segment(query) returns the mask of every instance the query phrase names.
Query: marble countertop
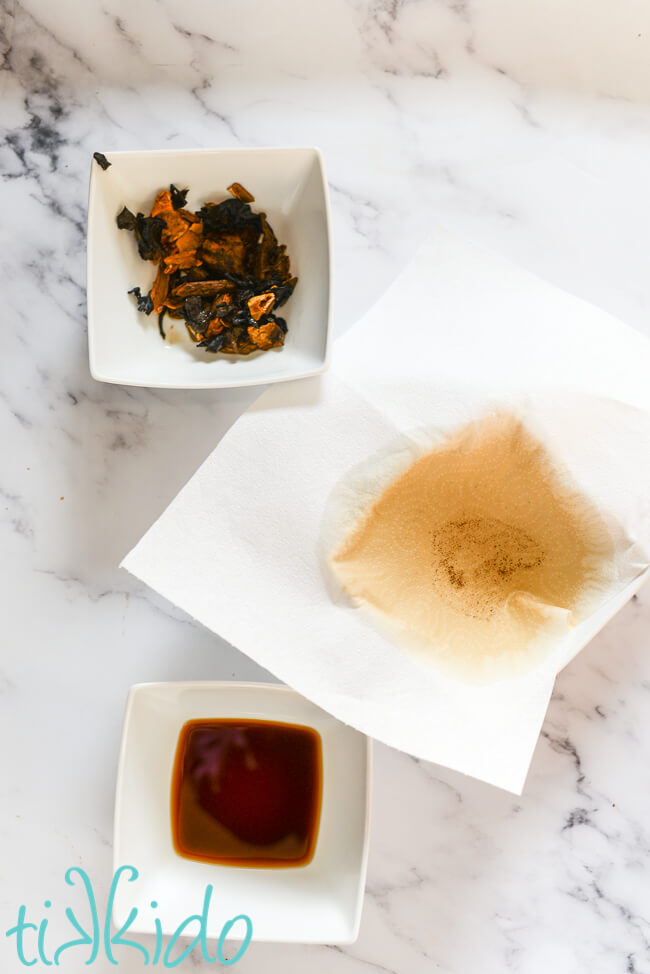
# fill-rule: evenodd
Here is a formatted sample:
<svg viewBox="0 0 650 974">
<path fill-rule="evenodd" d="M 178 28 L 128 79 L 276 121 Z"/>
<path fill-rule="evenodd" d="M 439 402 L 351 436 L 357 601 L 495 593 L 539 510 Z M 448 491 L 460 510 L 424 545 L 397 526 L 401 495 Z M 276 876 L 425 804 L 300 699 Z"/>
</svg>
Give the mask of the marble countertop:
<svg viewBox="0 0 650 974">
<path fill-rule="evenodd" d="M 63 883 L 66 868 L 82 865 L 104 899 L 110 882 L 113 791 L 124 700 L 132 683 L 181 679 L 273 679 L 268 674 L 115 567 L 252 399 L 255 390 L 179 393 L 101 385 L 89 378 L 85 314 L 85 222 L 89 162 L 93 150 L 166 147 L 315 144 L 323 149 L 330 182 L 336 262 L 335 331 L 344 332 L 390 282 L 437 223 L 488 246 L 650 334 L 648 154 L 650 150 L 650 7 L 633 0 L 576 0 L 571 5 L 545 0 L 269 0 L 181 0 L 90 0 L 82 8 L 71 0 L 0 0 L 0 173 L 2 184 L 0 267 L 3 315 L 0 508 L 3 593 L 0 681 L 2 734 L 0 911 L 2 932 L 14 924 L 20 903 L 40 918 L 49 897 L 53 943 L 72 892 Z M 650 970 L 650 593 L 646 587 L 559 677 L 522 799 L 376 745 L 371 854 L 359 941 L 347 948 L 253 944 L 235 969 L 287 974 L 431 973 L 644 974 Z M 21 970 L 13 944 L 0 936 L 3 970 Z M 128 974 L 142 968 L 142 958 L 132 953 L 119 964 Z M 193 957 L 182 969 L 214 969 Z"/>
</svg>

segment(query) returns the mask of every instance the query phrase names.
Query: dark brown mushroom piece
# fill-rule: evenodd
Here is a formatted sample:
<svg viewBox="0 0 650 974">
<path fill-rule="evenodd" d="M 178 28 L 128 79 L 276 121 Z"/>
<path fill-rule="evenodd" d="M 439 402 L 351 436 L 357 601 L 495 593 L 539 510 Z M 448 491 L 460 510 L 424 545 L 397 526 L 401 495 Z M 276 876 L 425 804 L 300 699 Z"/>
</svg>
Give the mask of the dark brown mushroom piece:
<svg viewBox="0 0 650 974">
<path fill-rule="evenodd" d="M 103 153 L 99 152 L 94 152 L 93 157 L 102 170 L 106 171 L 112 164 L 106 157 Z"/>
</svg>

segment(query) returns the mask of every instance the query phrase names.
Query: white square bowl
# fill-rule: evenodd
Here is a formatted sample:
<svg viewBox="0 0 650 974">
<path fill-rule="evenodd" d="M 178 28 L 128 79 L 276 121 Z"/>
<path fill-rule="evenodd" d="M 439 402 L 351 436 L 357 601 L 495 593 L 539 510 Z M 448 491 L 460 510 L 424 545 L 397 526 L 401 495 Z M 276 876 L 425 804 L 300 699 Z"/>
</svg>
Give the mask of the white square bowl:
<svg viewBox="0 0 650 974">
<path fill-rule="evenodd" d="M 329 202 L 321 152 L 312 147 L 256 149 L 108 152 L 109 168 L 105 170 L 92 161 L 89 196 L 87 244 L 87 302 L 90 372 L 96 380 L 120 384 L 170 388 L 218 388 L 253 385 L 307 377 L 323 372 L 328 366 L 331 295 L 331 255 Z M 254 210 L 265 212 L 280 242 L 286 244 L 293 274 L 299 278 L 295 291 L 282 310 L 289 327 L 284 347 L 246 356 L 216 355 L 194 346 L 181 319 L 165 319 L 171 340 L 161 340 L 155 314 L 145 315 L 137 311 L 135 300 L 126 293 L 136 285 L 146 294 L 154 280 L 155 266 L 139 257 L 132 233 L 116 228 L 116 216 L 125 204 L 132 211 L 149 213 L 157 192 L 171 183 L 189 189 L 188 208 L 195 210 L 206 202 L 227 198 L 227 186 L 236 181 L 242 183 L 255 197 Z"/>
<path fill-rule="evenodd" d="M 214 886 L 206 936 L 217 939 L 225 922 L 242 913 L 251 917 L 254 941 L 306 943 L 349 944 L 357 938 L 363 901 L 368 852 L 371 762 L 370 740 L 286 687 L 277 685 L 199 682 L 138 685 L 131 688 L 126 707 L 117 782 L 114 827 L 114 867 L 134 866 L 140 874 L 135 882 L 118 884 L 113 911 L 113 924 L 121 928 L 134 906 L 139 913 L 129 929 L 138 933 L 155 933 L 154 918 L 159 917 L 164 935 L 171 935 L 188 915 L 201 912 L 207 884 Z M 322 807 L 315 854 L 306 866 L 290 868 L 242 868 L 198 862 L 179 856 L 173 848 L 170 817 L 172 772 L 180 729 L 187 721 L 204 718 L 255 718 L 308 726 L 318 730 L 322 744 Z M 233 937 L 241 939 L 242 931 L 233 928 Z M 150 905 L 154 900 L 158 905 L 154 912 Z"/>
</svg>

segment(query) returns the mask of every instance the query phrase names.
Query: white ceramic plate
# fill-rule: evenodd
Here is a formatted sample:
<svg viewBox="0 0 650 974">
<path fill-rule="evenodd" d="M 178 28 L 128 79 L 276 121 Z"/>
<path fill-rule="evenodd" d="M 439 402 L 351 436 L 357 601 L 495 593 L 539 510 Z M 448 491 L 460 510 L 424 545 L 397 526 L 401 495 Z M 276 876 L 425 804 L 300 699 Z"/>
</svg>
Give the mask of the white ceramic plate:
<svg viewBox="0 0 650 974">
<path fill-rule="evenodd" d="M 154 916 L 159 917 L 165 935 L 171 935 L 188 915 L 201 912 L 207 883 L 214 885 L 207 935 L 217 939 L 225 922 L 242 913 L 252 918 L 254 940 L 309 943 L 351 943 L 358 934 L 365 883 L 369 837 L 370 739 L 332 717 L 289 688 L 273 685 L 226 683 L 171 683 L 134 686 L 127 701 L 118 773 L 114 827 L 114 866 L 133 865 L 140 874 L 134 882 L 118 884 L 112 921 L 119 929 L 135 906 L 139 913 L 129 929 L 139 933 L 155 933 Z M 235 717 L 265 719 L 311 726 L 319 732 L 322 742 L 323 776 L 321 819 L 314 858 L 306 866 L 290 868 L 239 868 L 196 862 L 179 856 L 173 848 L 170 818 L 171 778 L 179 732 L 186 721 L 193 719 Z M 236 925 L 231 936 L 242 939 L 242 926 Z M 155 913 L 150 906 L 152 899 L 158 904 Z M 189 934 L 196 935 L 196 924 Z"/>
<path fill-rule="evenodd" d="M 104 171 L 93 159 L 90 180 L 87 245 L 87 298 L 90 371 L 96 380 L 121 384 L 175 388 L 218 388 L 258 384 L 301 378 L 324 372 L 328 364 L 329 324 L 331 301 L 331 266 L 328 194 L 321 155 L 315 148 L 107 152 L 111 167 Z M 155 277 L 155 265 L 139 258 L 133 234 L 116 226 L 116 216 L 125 204 L 131 211 L 149 213 L 157 192 L 171 183 L 189 189 L 188 208 L 195 210 L 205 202 L 228 198 L 227 186 L 238 180 L 255 196 L 254 210 L 265 212 L 280 242 L 286 244 L 298 285 L 282 311 L 289 328 L 284 347 L 247 356 L 216 355 L 194 347 L 181 320 L 164 319 L 170 341 L 160 339 L 156 316 L 138 313 L 134 298 L 126 293 L 136 285 L 146 294 Z"/>
</svg>

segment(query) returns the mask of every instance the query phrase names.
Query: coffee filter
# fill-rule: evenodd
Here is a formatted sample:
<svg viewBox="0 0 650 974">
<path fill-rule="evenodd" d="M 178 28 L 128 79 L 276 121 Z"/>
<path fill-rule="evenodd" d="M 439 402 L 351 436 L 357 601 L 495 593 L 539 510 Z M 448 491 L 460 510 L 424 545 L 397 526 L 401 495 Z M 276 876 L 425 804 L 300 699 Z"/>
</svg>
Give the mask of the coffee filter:
<svg viewBox="0 0 650 974">
<path fill-rule="evenodd" d="M 446 233 L 438 232 L 363 320 L 337 341 L 328 375 L 270 387 L 233 427 L 124 562 L 127 568 L 184 610 L 335 717 L 392 746 L 516 792 L 521 791 L 558 670 L 576 655 L 642 584 L 650 538 L 650 342 L 620 322 L 503 260 Z M 370 622 L 363 611 L 347 604 L 326 571 L 325 554 L 385 485 L 416 458 L 466 424 L 498 409 L 517 413 L 604 518 L 615 548 L 611 585 L 585 619 L 570 627 L 558 617 L 563 635 L 519 673 L 466 682 Z"/>
<path fill-rule="evenodd" d="M 545 396 L 528 396 L 526 400 L 486 404 L 474 391 L 459 399 L 457 387 L 448 394 L 438 386 L 436 401 L 439 414 L 437 425 L 405 432 L 345 473 L 327 499 L 319 537 L 324 580 L 332 600 L 349 611 L 357 611 L 386 638 L 452 678 L 474 683 L 513 678 L 545 662 L 557 670 L 569 660 L 565 636 L 606 605 L 649 565 L 643 546 L 633 543 L 615 514 L 599 507 L 580 484 L 599 456 L 597 439 L 583 436 L 601 410 L 610 418 L 612 405 L 586 397 L 578 398 L 556 391 L 550 410 Z M 494 459 L 493 484 L 470 486 L 469 495 L 457 507 L 458 484 L 445 483 L 442 489 L 420 474 L 421 505 L 412 503 L 416 468 L 436 466 L 449 479 L 448 465 L 459 449 Z M 638 425 L 639 443 L 650 442 L 647 418 L 639 411 L 614 407 L 626 432 Z M 510 464 L 520 464 L 523 444 L 528 446 L 527 475 L 520 477 L 530 496 L 519 504 L 520 485 L 512 485 Z M 571 586 L 558 582 L 567 572 L 573 532 L 583 542 Z M 497 455 L 492 444 L 497 426 L 514 440 Z M 536 518 L 534 494 L 542 486 L 547 496 L 540 509 L 541 522 L 531 534 Z M 405 524 L 418 523 L 415 540 L 405 541 Z M 543 543 L 550 530 L 549 519 L 558 521 L 553 544 Z M 609 456 L 610 474 L 621 469 Z M 483 481 L 488 463 L 479 463 Z M 500 503 L 499 492 L 514 495 Z M 444 405 L 450 403 L 446 423 Z"/>
</svg>

